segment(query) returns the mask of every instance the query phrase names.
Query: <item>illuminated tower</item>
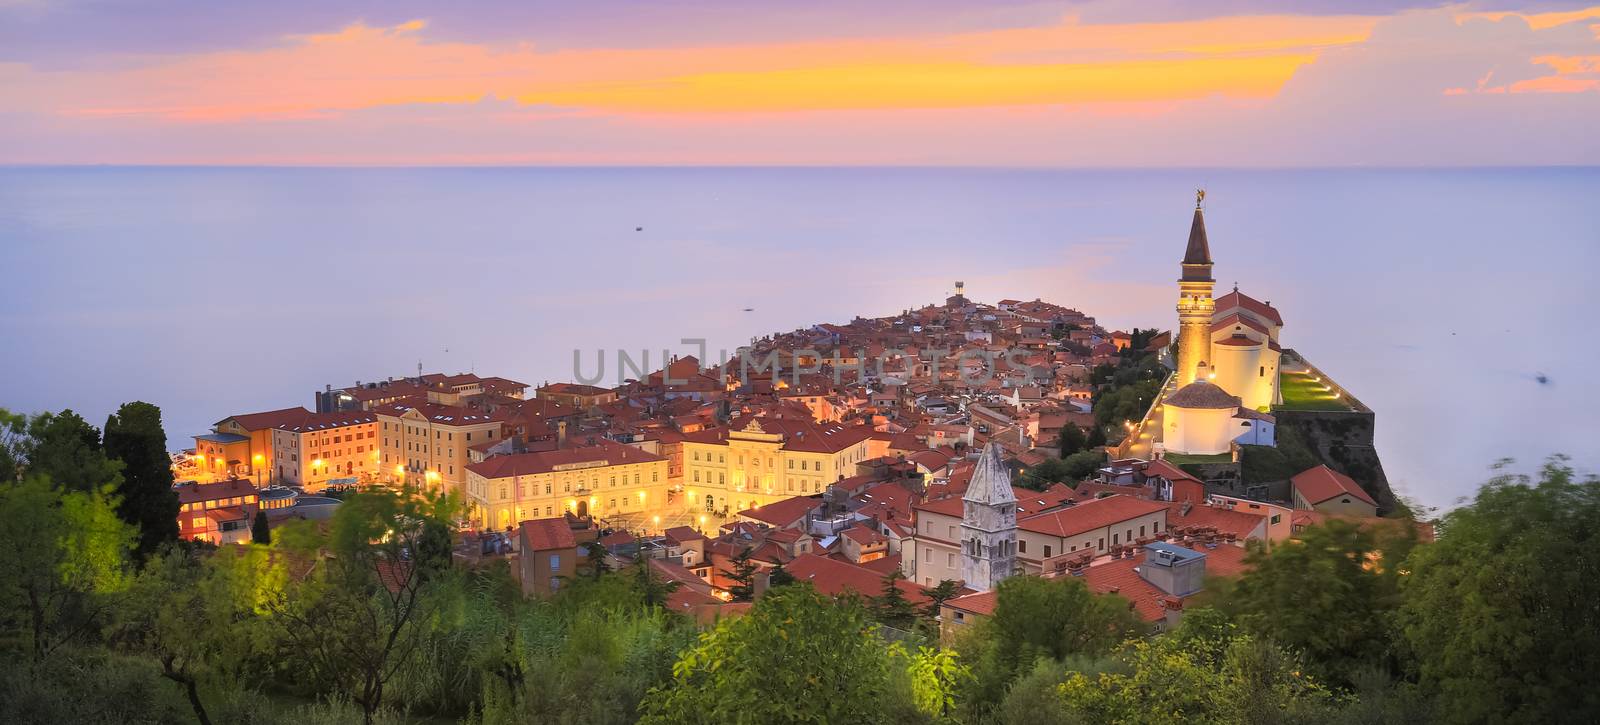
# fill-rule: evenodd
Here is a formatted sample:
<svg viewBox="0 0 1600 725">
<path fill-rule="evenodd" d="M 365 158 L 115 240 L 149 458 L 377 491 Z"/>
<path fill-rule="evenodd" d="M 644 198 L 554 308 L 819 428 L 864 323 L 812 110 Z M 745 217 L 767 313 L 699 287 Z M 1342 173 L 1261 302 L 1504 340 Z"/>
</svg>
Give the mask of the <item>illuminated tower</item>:
<svg viewBox="0 0 1600 725">
<path fill-rule="evenodd" d="M 1180 297 L 1177 306 L 1179 318 L 1177 366 L 1177 383 L 1180 388 L 1197 379 L 1197 368 L 1209 358 L 1211 345 L 1210 331 L 1214 312 L 1212 265 L 1201 207 L 1205 192 L 1197 189 L 1197 201 L 1185 256 L 1182 262 L 1182 275 L 1179 281 Z"/>
</svg>

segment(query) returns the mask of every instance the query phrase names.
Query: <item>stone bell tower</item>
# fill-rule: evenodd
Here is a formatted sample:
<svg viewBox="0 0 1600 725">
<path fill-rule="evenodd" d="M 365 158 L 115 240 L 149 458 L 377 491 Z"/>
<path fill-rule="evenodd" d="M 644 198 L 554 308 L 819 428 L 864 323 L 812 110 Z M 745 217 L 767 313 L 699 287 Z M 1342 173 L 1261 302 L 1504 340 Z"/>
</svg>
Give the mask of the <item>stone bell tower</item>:
<svg viewBox="0 0 1600 725">
<path fill-rule="evenodd" d="M 1203 219 L 1202 204 L 1205 194 L 1204 190 L 1197 190 L 1197 200 L 1185 255 L 1181 265 L 1182 275 L 1179 281 L 1180 295 L 1177 308 L 1179 318 L 1177 368 L 1177 384 L 1180 388 L 1197 379 L 1197 370 L 1202 363 L 1208 363 L 1211 347 L 1210 330 L 1215 309 L 1213 293 L 1212 263 Z"/>
<path fill-rule="evenodd" d="M 1014 572 L 1017 539 L 1016 500 L 1011 485 L 1010 475 L 1001 458 L 1000 447 L 991 441 L 983 451 L 977 463 L 963 501 L 961 576 L 966 586 L 979 591 L 991 590 Z"/>
</svg>

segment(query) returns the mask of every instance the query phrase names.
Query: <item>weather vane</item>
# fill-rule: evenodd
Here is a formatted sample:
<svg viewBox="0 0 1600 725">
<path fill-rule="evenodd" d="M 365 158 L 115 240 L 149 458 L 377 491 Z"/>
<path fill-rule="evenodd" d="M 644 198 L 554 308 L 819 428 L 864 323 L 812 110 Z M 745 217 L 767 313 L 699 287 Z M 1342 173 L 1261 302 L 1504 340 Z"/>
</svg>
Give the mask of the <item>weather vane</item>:
<svg viewBox="0 0 1600 725">
<path fill-rule="evenodd" d="M 1196 189 L 1196 205 L 1198 210 L 1200 208 L 1205 197 L 1205 193 L 1206 193 L 1204 189 Z"/>
</svg>

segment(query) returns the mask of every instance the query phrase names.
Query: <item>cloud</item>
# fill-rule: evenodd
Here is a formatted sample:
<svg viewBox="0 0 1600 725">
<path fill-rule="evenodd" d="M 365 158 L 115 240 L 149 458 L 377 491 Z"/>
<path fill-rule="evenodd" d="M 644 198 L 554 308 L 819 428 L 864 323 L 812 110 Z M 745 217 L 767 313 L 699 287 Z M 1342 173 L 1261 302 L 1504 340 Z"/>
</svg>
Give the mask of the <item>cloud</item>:
<svg viewBox="0 0 1600 725">
<path fill-rule="evenodd" d="M 923 37 L 860 38 L 730 46 L 543 50 L 536 45 L 491 45 L 435 40 L 432 22 L 348 26 L 336 32 L 296 36 L 270 48 L 190 55 L 122 70 L 42 70 L 23 64 L 0 65 L 0 86 L 19 90 L 0 97 L 0 162 L 443 164 L 920 164 L 1217 166 L 1600 163 L 1600 144 L 1587 129 L 1600 109 L 1596 81 L 1596 12 L 1532 17 L 1446 9 L 1404 12 L 1394 17 L 1232 17 L 1190 22 L 1090 26 L 1071 19 L 1049 25 Z"/>
</svg>

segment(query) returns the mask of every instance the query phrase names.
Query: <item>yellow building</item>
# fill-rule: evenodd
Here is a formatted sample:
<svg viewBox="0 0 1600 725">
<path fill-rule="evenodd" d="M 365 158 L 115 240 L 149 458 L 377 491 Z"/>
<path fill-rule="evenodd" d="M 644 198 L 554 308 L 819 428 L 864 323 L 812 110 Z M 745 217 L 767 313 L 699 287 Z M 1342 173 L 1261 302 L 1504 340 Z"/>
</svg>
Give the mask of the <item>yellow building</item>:
<svg viewBox="0 0 1600 725">
<path fill-rule="evenodd" d="M 479 528 L 506 529 L 526 520 L 558 516 L 565 512 L 604 519 L 609 516 L 661 510 L 667 506 L 668 466 L 667 459 L 634 447 L 599 438 L 594 445 L 548 451 L 496 456 L 465 467 L 468 519 Z"/>
<path fill-rule="evenodd" d="M 688 506 L 706 511 L 740 511 L 796 496 L 818 493 L 840 478 L 854 475 L 856 464 L 869 458 L 869 441 L 874 431 L 870 427 L 767 418 L 754 418 L 725 427 L 686 435 L 683 444 L 684 485 Z"/>
<path fill-rule="evenodd" d="M 408 484 L 421 489 L 462 493 L 466 481 L 470 446 L 500 440 L 509 414 L 504 408 L 492 413 L 463 406 L 398 403 L 378 409 L 375 413 L 379 429 L 381 444 L 378 460 L 383 480 L 395 484 Z"/>
<path fill-rule="evenodd" d="M 376 417 L 367 411 L 336 411 L 327 413 L 307 413 L 294 419 L 280 422 L 271 430 L 271 445 L 276 481 L 317 491 L 330 484 L 354 484 L 372 480 L 379 471 L 379 458 Z"/>
<path fill-rule="evenodd" d="M 249 478 L 259 483 L 284 480 L 287 470 L 278 468 L 274 453 L 273 430 L 280 425 L 299 421 L 312 414 L 308 409 L 296 407 L 257 413 L 234 415 L 217 422 L 210 433 L 195 436 L 195 463 L 202 472 L 201 480 L 225 480 L 236 477 Z"/>
</svg>

